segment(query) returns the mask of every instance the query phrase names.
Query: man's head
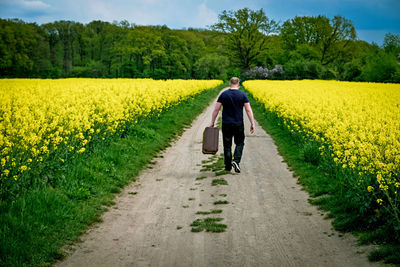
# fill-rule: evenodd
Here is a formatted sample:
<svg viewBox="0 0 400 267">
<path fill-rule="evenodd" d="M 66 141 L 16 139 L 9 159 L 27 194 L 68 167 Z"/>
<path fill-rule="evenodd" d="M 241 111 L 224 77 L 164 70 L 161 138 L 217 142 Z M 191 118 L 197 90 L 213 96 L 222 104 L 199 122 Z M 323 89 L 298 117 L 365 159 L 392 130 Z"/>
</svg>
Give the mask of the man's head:
<svg viewBox="0 0 400 267">
<path fill-rule="evenodd" d="M 238 82 L 240 82 L 239 78 L 235 77 L 232 77 L 230 80 L 230 88 L 238 88 L 240 87 L 240 83 Z"/>
</svg>

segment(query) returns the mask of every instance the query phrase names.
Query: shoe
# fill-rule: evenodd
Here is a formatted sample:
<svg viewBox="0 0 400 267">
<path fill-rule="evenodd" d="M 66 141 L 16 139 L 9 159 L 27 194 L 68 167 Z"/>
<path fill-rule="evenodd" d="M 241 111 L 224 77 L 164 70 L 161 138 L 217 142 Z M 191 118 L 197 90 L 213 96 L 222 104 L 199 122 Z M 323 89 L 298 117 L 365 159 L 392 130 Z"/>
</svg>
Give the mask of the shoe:
<svg viewBox="0 0 400 267">
<path fill-rule="evenodd" d="M 226 171 L 230 172 L 231 170 L 231 168 L 225 168 L 225 172 Z"/>
<path fill-rule="evenodd" d="M 240 169 L 239 164 L 234 161 L 233 160 L 232 165 L 236 173 L 240 173 L 241 170 Z"/>
</svg>

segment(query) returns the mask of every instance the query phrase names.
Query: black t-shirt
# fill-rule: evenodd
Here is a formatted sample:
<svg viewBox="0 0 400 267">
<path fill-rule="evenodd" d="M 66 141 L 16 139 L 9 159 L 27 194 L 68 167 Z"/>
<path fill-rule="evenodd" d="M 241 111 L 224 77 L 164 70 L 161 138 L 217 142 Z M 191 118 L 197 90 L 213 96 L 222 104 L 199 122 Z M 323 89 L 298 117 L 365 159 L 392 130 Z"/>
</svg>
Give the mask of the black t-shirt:
<svg viewBox="0 0 400 267">
<path fill-rule="evenodd" d="M 236 89 L 228 89 L 223 92 L 219 97 L 217 101 L 218 102 L 222 103 L 223 108 L 222 117 L 222 123 L 229 123 L 238 125 L 243 124 L 243 108 L 244 104 L 249 102 L 247 95 L 243 92 Z"/>
</svg>

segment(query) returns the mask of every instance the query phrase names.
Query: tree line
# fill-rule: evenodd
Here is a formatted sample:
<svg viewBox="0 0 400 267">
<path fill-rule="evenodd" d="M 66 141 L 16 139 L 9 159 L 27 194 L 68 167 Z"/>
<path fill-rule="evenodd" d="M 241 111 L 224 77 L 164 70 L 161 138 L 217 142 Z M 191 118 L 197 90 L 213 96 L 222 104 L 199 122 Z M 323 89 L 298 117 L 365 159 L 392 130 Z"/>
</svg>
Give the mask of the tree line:
<svg viewBox="0 0 400 267">
<path fill-rule="evenodd" d="M 207 29 L 192 29 L 178 30 L 170 29 L 166 26 L 142 26 L 132 24 L 125 20 L 118 22 L 93 21 L 87 24 L 63 20 L 45 24 L 27 23 L 18 19 L 0 19 L 0 77 L 32 77 L 49 78 L 74 77 L 138 78 L 142 77 L 160 79 L 180 78 L 185 79 L 226 79 L 233 75 L 248 79 L 331 79 L 355 81 L 400 82 L 400 36 L 387 33 L 382 46 L 357 39 L 356 31 L 351 21 L 341 16 L 330 18 L 323 16 L 298 16 L 280 24 L 268 18 L 262 9 L 255 11 L 245 8 L 235 11 L 223 11 L 219 16 L 218 22 Z"/>
</svg>

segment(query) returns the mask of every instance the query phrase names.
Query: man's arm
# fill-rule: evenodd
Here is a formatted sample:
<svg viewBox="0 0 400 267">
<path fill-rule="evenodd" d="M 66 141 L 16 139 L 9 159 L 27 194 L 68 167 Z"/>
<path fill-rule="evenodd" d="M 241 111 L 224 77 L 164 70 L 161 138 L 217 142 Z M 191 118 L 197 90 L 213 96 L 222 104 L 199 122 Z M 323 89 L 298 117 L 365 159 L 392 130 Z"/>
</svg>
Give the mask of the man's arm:
<svg viewBox="0 0 400 267">
<path fill-rule="evenodd" d="M 248 117 L 251 123 L 250 129 L 250 133 L 253 134 L 255 130 L 254 125 L 255 125 L 254 123 L 254 119 L 252 109 L 249 102 L 245 103 L 244 102 L 244 106 Z"/>
<path fill-rule="evenodd" d="M 218 114 L 220 110 L 222 103 L 218 102 L 217 102 L 215 106 L 215 108 L 212 114 L 212 120 L 210 126 L 210 127 L 214 127 L 215 121 Z"/>
</svg>

